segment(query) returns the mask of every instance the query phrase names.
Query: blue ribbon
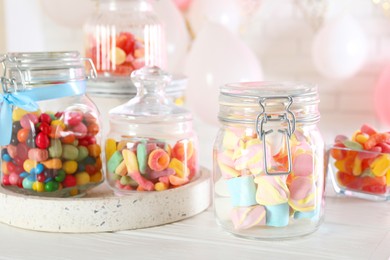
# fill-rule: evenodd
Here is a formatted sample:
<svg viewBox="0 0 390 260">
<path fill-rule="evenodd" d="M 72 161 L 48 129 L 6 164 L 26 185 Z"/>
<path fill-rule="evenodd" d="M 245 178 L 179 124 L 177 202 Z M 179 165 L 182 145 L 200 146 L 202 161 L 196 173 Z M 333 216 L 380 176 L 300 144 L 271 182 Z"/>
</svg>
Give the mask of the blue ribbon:
<svg viewBox="0 0 390 260">
<path fill-rule="evenodd" d="M 86 90 L 86 81 L 78 81 L 76 82 L 72 82 L 61 84 L 49 85 L 12 93 L 0 94 L 0 130 L 1 128 L 0 137 L 0 146 L 7 145 L 10 143 L 12 135 L 12 117 L 13 107 L 18 107 L 30 112 L 37 111 L 39 107 L 36 101 L 54 99 L 84 94 Z"/>
</svg>

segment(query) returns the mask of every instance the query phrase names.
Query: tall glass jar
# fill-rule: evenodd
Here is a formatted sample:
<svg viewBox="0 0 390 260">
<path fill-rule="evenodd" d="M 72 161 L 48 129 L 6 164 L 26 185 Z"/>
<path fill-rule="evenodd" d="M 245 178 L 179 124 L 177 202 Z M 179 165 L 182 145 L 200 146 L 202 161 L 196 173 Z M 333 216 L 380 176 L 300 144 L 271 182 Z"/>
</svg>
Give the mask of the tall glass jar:
<svg viewBox="0 0 390 260">
<path fill-rule="evenodd" d="M 97 70 L 99 76 L 98 81 L 105 80 L 114 81 L 130 75 L 132 71 L 140 68 L 145 65 L 150 66 L 158 66 L 163 68 L 165 64 L 165 41 L 162 26 L 155 13 L 150 0 L 97 0 L 97 11 L 88 21 L 85 26 L 85 53 L 86 57 L 91 58 Z"/>
<path fill-rule="evenodd" d="M 94 104 L 85 94 L 87 78 L 96 76 L 96 72 L 91 61 L 81 58 L 78 52 L 37 52 L 35 53 L 9 53 L 4 55 L 1 60 L 4 70 L 1 79 L 4 94 L 0 96 L 1 110 L 0 126 L 2 133 L 0 137 L 1 153 L 1 183 L 4 188 L 23 194 L 32 195 L 57 197 L 80 196 L 103 181 L 100 139 L 100 120 L 98 111 Z M 85 61 L 90 63 L 90 72 L 86 72 Z"/>
<path fill-rule="evenodd" d="M 198 143 L 197 136 L 192 127 L 192 115 L 182 107 L 174 105 L 165 94 L 165 86 L 170 80 L 170 76 L 157 67 L 145 67 L 133 72 L 131 78 L 137 89 L 137 95 L 126 103 L 109 111 L 110 130 L 105 143 L 105 152 L 107 171 L 107 179 L 110 186 L 115 192 L 122 194 L 143 191 L 161 191 L 184 186 L 196 179 L 199 173 L 198 156 Z"/>
<path fill-rule="evenodd" d="M 251 83 L 228 84 L 221 87 L 219 102 L 220 106 L 219 119 L 221 126 L 214 145 L 214 205 L 217 222 L 225 229 L 238 236 L 260 239 L 275 239 L 296 237 L 308 234 L 315 231 L 323 220 L 325 175 L 324 166 L 324 143 L 317 126 L 320 117 L 318 109 L 319 97 L 316 87 L 308 84 L 287 83 L 255 82 Z"/>
</svg>

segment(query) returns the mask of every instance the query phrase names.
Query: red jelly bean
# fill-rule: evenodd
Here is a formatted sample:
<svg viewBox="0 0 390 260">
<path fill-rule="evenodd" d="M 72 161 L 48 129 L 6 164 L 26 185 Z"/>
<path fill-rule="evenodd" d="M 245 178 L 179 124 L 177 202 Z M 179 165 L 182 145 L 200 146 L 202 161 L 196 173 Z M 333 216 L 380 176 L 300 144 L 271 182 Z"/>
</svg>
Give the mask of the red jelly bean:
<svg viewBox="0 0 390 260">
<path fill-rule="evenodd" d="M 39 125 L 38 129 L 42 132 L 47 135 L 49 135 L 51 131 L 51 128 L 49 124 L 45 122 L 43 122 Z"/>
<path fill-rule="evenodd" d="M 75 111 L 65 112 L 65 124 L 72 126 L 75 126 L 81 123 L 83 118 L 83 114 L 80 112 Z"/>
<path fill-rule="evenodd" d="M 39 118 L 39 121 L 42 123 L 47 123 L 49 126 L 52 120 L 50 116 L 51 115 L 45 114 L 47 113 L 42 113 Z"/>
<path fill-rule="evenodd" d="M 91 123 L 93 124 L 88 125 L 87 130 L 88 130 L 88 134 L 93 135 L 93 136 L 97 134 L 99 131 L 99 125 L 95 123 Z"/>
<path fill-rule="evenodd" d="M 43 182 L 45 181 L 45 175 L 43 174 L 38 174 L 36 178 L 38 180 L 36 181 Z"/>
<path fill-rule="evenodd" d="M 63 116 L 63 112 L 56 112 L 55 115 L 56 118 L 58 119 L 62 117 Z"/>
<path fill-rule="evenodd" d="M 17 151 L 18 157 L 24 162 L 27 158 L 28 160 L 28 154 L 29 146 L 28 148 L 27 144 L 23 143 L 19 143 L 18 145 L 17 143 Z"/>
<path fill-rule="evenodd" d="M 85 166 L 85 170 L 89 175 L 93 175 L 97 171 L 95 166 L 93 165 L 89 165 L 89 164 Z"/>
<path fill-rule="evenodd" d="M 75 176 L 71 175 L 66 175 L 64 181 L 62 183 L 64 187 L 71 187 L 76 186 L 77 182 Z"/>
<path fill-rule="evenodd" d="M 24 160 L 23 160 L 18 156 L 14 158 L 13 159 L 16 165 L 18 165 L 22 166 L 24 162 Z"/>
<path fill-rule="evenodd" d="M 378 133 L 371 135 L 368 140 L 364 143 L 364 148 L 365 150 L 369 150 L 377 145 L 377 144 L 382 143 L 390 143 L 390 133 Z"/>
<path fill-rule="evenodd" d="M 3 185 L 7 186 L 11 185 L 10 181 L 9 180 L 9 175 L 3 175 L 2 182 Z"/>
<path fill-rule="evenodd" d="M 361 132 L 369 135 L 370 136 L 377 133 L 372 127 L 366 124 L 364 124 L 363 126 L 362 124 L 360 131 L 361 129 Z"/>
<path fill-rule="evenodd" d="M 10 173 L 14 173 L 16 169 L 16 165 L 11 162 L 10 162 L 8 163 L 7 164 L 7 168 L 9 172 Z"/>
<path fill-rule="evenodd" d="M 87 131 L 87 127 L 86 125 L 82 123 L 78 123 L 78 124 L 74 126 L 73 125 L 71 129 L 74 133 L 77 139 L 80 139 L 85 137 L 87 133 L 88 129 Z"/>
<path fill-rule="evenodd" d="M 48 136 L 42 132 L 38 133 L 38 134 L 35 139 L 36 144 L 38 148 L 44 149 L 48 148 L 50 144 L 50 140 Z"/>
</svg>

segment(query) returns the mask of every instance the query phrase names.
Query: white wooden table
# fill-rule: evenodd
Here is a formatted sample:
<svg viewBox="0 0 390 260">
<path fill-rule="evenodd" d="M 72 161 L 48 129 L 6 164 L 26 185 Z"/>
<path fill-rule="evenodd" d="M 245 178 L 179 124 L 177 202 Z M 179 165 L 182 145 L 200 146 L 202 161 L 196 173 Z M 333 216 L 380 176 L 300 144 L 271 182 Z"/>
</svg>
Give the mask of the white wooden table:
<svg viewBox="0 0 390 260">
<path fill-rule="evenodd" d="M 23 230 L 0 223 L 0 259 L 108 259 L 214 259 L 232 259 L 236 260 L 259 259 L 358 259 L 388 260 L 390 256 L 390 202 L 374 202 L 335 196 L 332 188 L 328 185 L 326 202 L 325 221 L 318 231 L 306 237 L 293 240 L 275 241 L 262 241 L 248 240 L 236 237 L 223 230 L 216 224 L 211 206 L 206 211 L 191 218 L 171 224 L 150 228 L 109 233 L 69 234 L 40 232 Z M 211 168 L 211 150 L 214 137 L 214 129 L 199 127 L 199 138 L 202 142 L 200 148 L 202 152 L 200 159 L 202 165 Z"/>
</svg>

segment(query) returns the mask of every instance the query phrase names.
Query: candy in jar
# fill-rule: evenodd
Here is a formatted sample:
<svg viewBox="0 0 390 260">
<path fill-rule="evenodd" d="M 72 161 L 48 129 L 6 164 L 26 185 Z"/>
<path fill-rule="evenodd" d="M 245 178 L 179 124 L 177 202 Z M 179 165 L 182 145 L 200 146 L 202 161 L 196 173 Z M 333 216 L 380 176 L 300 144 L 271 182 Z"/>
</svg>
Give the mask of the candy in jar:
<svg viewBox="0 0 390 260">
<path fill-rule="evenodd" d="M 51 53 L 9 53 L 3 56 L 4 74 L 2 78 L 2 84 L 4 93 L 1 97 L 1 117 L 0 124 L 2 135 L 0 136 L 2 168 L 1 173 L 1 183 L 4 188 L 20 193 L 30 195 L 59 197 L 80 196 L 103 181 L 100 139 L 100 122 L 98 110 L 85 94 L 86 82 L 89 76 L 86 71 L 84 62 L 77 52 L 57 52 Z M 92 75 L 94 71 L 93 64 L 91 68 Z"/>
<path fill-rule="evenodd" d="M 154 11 L 151 1 L 147 0 L 99 0 L 97 3 L 97 8 L 96 12 L 88 21 L 85 26 L 85 55 L 92 60 L 96 67 L 99 76 L 98 81 L 104 80 L 113 81 L 121 78 L 130 76 L 131 72 L 146 65 L 151 66 L 153 65 L 163 67 L 165 62 L 165 44 L 162 24 L 161 24 Z"/>
<path fill-rule="evenodd" d="M 170 76 L 155 66 L 153 67 L 145 67 L 132 73 L 131 78 L 137 88 L 137 95 L 126 103 L 109 111 L 110 129 L 105 144 L 105 154 L 107 169 L 107 179 L 110 186 L 116 193 L 129 193 L 141 191 L 161 191 L 184 186 L 192 181 L 197 177 L 199 169 L 198 162 L 198 148 L 197 137 L 192 128 L 192 115 L 183 108 L 175 105 L 166 97 L 164 90 L 166 84 L 170 80 Z"/>
<path fill-rule="evenodd" d="M 220 106 L 219 119 L 221 126 L 214 145 L 214 205 L 217 222 L 225 229 L 238 236 L 260 239 L 273 239 L 297 237 L 311 233 L 317 229 L 322 221 L 324 208 L 324 144 L 317 126 L 319 119 L 318 105 L 319 99 L 316 87 L 307 84 L 255 82 L 251 83 L 228 84 L 221 87 L 219 102 Z"/>
</svg>

